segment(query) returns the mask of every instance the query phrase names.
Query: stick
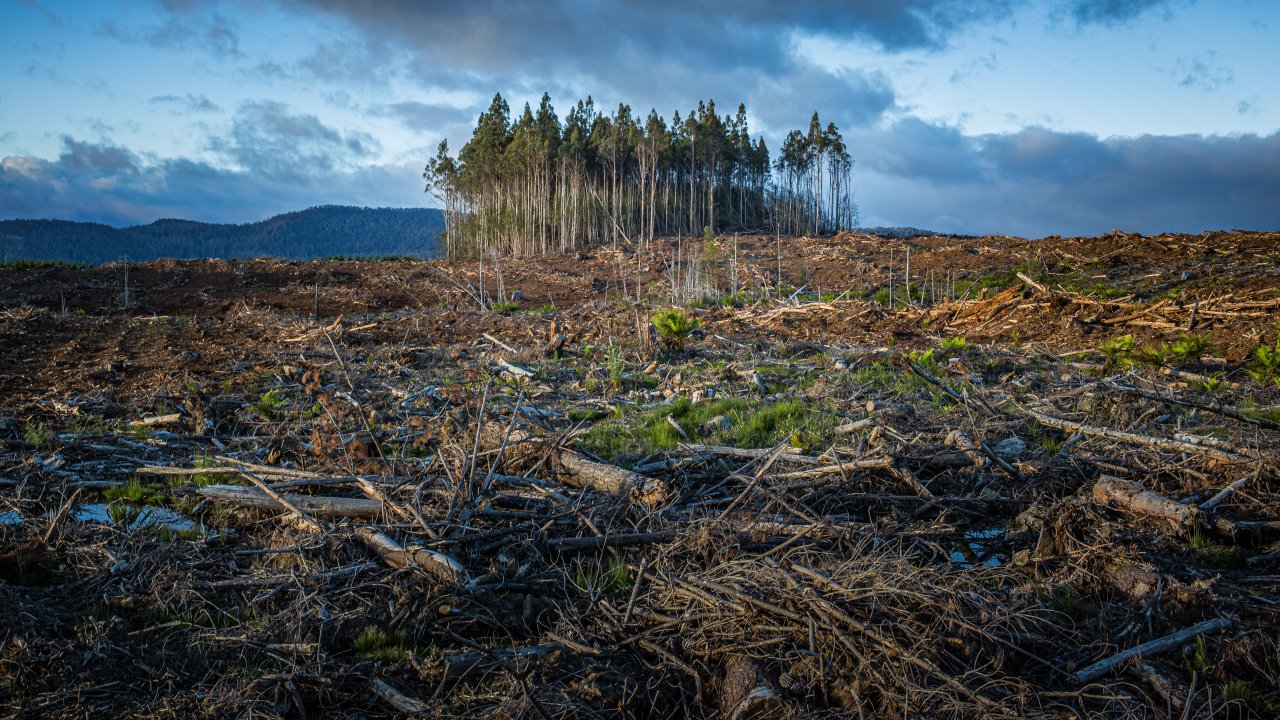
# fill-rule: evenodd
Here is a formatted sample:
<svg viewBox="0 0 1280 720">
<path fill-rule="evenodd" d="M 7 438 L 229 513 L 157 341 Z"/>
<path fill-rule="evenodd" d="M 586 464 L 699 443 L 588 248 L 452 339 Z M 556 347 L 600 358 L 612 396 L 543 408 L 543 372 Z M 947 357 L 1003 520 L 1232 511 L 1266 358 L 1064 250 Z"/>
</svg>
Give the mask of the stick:
<svg viewBox="0 0 1280 720">
<path fill-rule="evenodd" d="M 423 703 L 402 693 L 381 679 L 374 679 L 371 684 L 371 688 L 376 695 L 399 712 L 408 715 L 420 715 L 425 714 L 429 711 L 429 707 Z"/>
<path fill-rule="evenodd" d="M 257 489 L 231 485 L 196 486 L 192 491 L 204 497 L 241 506 L 265 509 L 277 509 L 282 506 L 299 517 L 313 530 L 320 531 L 320 526 L 310 515 L 325 517 L 380 518 L 383 514 L 384 506 L 380 502 L 362 498 L 311 496 L 277 493 L 268 489 Z"/>
<path fill-rule="evenodd" d="M 1175 632 L 1122 651 L 1088 666 L 1074 674 L 1071 678 L 1078 684 L 1084 684 L 1107 673 L 1132 658 L 1139 656 L 1146 657 L 1175 648 L 1194 637 L 1227 629 L 1232 625 L 1232 620 L 1225 618 L 1215 618 Z"/>
<path fill-rule="evenodd" d="M 1146 436 L 1105 428 L 1096 427 L 1055 417 L 1031 410 L 1025 409 L 1025 413 L 1042 424 L 1051 427 L 1071 432 L 1105 438 L 1114 441 L 1145 446 L 1173 452 L 1185 452 L 1203 455 L 1229 463 L 1240 464 L 1256 462 L 1258 458 L 1250 457 L 1196 442 Z"/>
<path fill-rule="evenodd" d="M 418 568 L 444 581 L 455 584 L 464 584 L 471 581 L 466 569 L 455 559 L 446 555 L 421 547 L 404 547 L 383 532 L 371 527 L 358 527 L 355 531 L 357 536 L 389 565 L 396 568 Z"/>
</svg>

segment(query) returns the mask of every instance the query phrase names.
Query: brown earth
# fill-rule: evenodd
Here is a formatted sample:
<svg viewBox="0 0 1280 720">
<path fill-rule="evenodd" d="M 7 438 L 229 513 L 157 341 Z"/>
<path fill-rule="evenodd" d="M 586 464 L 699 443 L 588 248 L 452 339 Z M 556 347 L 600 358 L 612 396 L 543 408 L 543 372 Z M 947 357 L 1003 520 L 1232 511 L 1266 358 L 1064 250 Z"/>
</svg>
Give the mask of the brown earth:
<svg viewBox="0 0 1280 720">
<path fill-rule="evenodd" d="M 1280 233 L 1225 232 L 1147 237 L 1116 232 L 1100 238 L 721 238 L 501 261 L 184 261 L 0 270 L 0 608 L 0 716 L 115 717 L 706 716 L 780 712 L 794 716 L 1273 717 L 1280 713 L 1280 623 L 1276 623 L 1280 378 L 1255 348 L 1280 348 Z M 209 482 L 255 487 L 260 480 L 281 492 L 376 501 L 381 531 L 455 558 L 470 584 L 416 555 L 408 566 L 372 551 L 351 519 L 290 520 L 291 509 L 242 509 L 199 493 Z M 1080 683 L 1070 675 L 1120 650 L 1207 622 L 1201 634 Z M 649 325 L 652 311 L 682 305 L 700 322 L 683 349 L 670 349 Z M 611 478 L 644 477 L 631 496 L 583 486 L 582 462 Z M 155 520 L 161 510 L 198 523 L 194 531 Z M 1129 480 L 1159 497 L 1147 505 L 1127 494 Z M 214 466 L 208 476 L 147 474 Z"/>
</svg>

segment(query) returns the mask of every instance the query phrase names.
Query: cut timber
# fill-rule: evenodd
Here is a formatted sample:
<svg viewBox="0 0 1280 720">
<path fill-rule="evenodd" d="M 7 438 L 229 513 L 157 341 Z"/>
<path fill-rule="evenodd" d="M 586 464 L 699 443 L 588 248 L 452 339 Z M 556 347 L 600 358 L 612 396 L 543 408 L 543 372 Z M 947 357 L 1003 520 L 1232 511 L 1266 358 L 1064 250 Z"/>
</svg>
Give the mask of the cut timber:
<svg viewBox="0 0 1280 720">
<path fill-rule="evenodd" d="M 389 565 L 396 568 L 417 568 L 446 582 L 463 585 L 471 580 L 465 568 L 456 560 L 446 555 L 421 547 L 404 547 L 383 532 L 369 527 L 358 527 L 355 532 L 368 547 L 376 553 Z"/>
<path fill-rule="evenodd" d="M 372 681 L 371 687 L 375 695 L 404 715 L 411 716 L 427 714 L 431 709 L 425 704 L 402 693 L 380 678 Z"/>
<path fill-rule="evenodd" d="M 1175 530 L 1185 532 L 1195 527 L 1199 512 L 1195 506 L 1184 504 L 1143 488 L 1141 484 L 1106 475 L 1102 475 L 1094 485 L 1093 496 L 1100 503 L 1119 507 L 1133 514 L 1161 518 L 1171 523 Z"/>
<path fill-rule="evenodd" d="M 1224 630 L 1232 625 L 1232 621 L 1226 617 L 1209 620 L 1120 652 L 1086 667 L 1072 675 L 1072 679 L 1078 684 L 1086 683 L 1107 673 L 1131 659 L 1137 657 L 1145 658 L 1177 647 L 1197 636 Z"/>
<path fill-rule="evenodd" d="M 1177 439 L 1159 438 L 1092 426 L 1052 416 L 1028 409 L 1025 413 L 1045 426 L 1066 431 L 1108 439 L 1113 441 L 1149 447 L 1174 452 L 1185 452 L 1202 455 L 1233 464 L 1243 464 L 1257 462 L 1259 458 L 1247 456 L 1237 449 L 1227 450 L 1202 441 L 1212 439 L 1182 434 Z M 1194 441 L 1190 438 L 1195 438 L 1200 441 Z"/>
<path fill-rule="evenodd" d="M 721 696 L 721 707 L 722 717 L 732 720 L 768 720 L 785 718 L 790 714 L 778 691 L 765 675 L 756 662 L 749 657 L 734 654 L 726 661 Z"/>
<path fill-rule="evenodd" d="M 369 499 L 302 495 L 281 493 L 279 495 L 293 505 L 311 515 L 321 517 L 343 517 L 376 519 L 383 517 L 384 507 L 382 503 Z M 281 503 L 260 489 L 231 485 L 210 485 L 194 487 L 193 492 L 207 498 L 220 502 L 246 507 L 273 510 L 283 509 Z"/>
<path fill-rule="evenodd" d="M 563 481 L 572 486 L 604 493 L 624 496 L 633 501 L 652 506 L 664 502 L 668 494 L 665 483 L 615 466 L 590 460 L 569 449 L 550 446 L 536 436 L 518 428 L 512 428 L 509 433 L 504 424 L 489 422 L 482 425 L 479 442 L 487 450 L 497 450 L 506 442 L 506 450 L 503 455 L 502 465 L 517 472 L 534 465 L 549 452 L 553 466 L 558 466 L 564 473 Z"/>
</svg>

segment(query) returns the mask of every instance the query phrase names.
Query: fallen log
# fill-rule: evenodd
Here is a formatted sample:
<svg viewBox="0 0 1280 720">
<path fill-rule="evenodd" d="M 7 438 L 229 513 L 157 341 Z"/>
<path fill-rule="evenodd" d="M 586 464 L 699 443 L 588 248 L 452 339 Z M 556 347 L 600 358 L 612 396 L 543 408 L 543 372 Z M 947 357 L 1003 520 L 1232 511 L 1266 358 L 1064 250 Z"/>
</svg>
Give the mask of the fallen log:
<svg viewBox="0 0 1280 720">
<path fill-rule="evenodd" d="M 1199 516 L 1199 508 L 1181 503 L 1146 489 L 1139 483 L 1103 474 L 1093 486 L 1093 498 L 1102 504 L 1119 507 L 1133 514 L 1160 518 L 1166 520 L 1179 532 L 1187 532 L 1195 527 Z"/>
<path fill-rule="evenodd" d="M 471 580 L 466 570 L 457 560 L 438 552 L 417 546 L 404 547 L 383 532 L 370 527 L 359 527 L 355 529 L 356 535 L 388 565 L 395 568 L 414 568 L 419 569 L 443 581 L 456 584 L 465 584 Z"/>
<path fill-rule="evenodd" d="M 1202 455 L 1231 464 L 1244 464 L 1257 462 L 1260 458 L 1247 456 L 1236 450 L 1227 450 L 1205 442 L 1194 442 L 1189 439 L 1209 440 L 1213 439 L 1182 434 L 1176 439 L 1147 436 L 1106 428 L 1097 427 L 1055 417 L 1025 408 L 1025 413 L 1043 425 L 1066 431 L 1108 439 L 1113 441 L 1149 447 L 1174 452 L 1184 452 Z"/>
<path fill-rule="evenodd" d="M 366 519 L 380 519 L 384 513 L 384 504 L 373 500 L 361 498 L 314 496 L 280 493 L 279 496 L 309 515 L 321 517 L 342 517 Z M 191 488 L 191 492 L 215 501 L 246 507 L 271 510 L 284 509 L 281 503 L 261 489 L 231 485 L 208 485 Z"/>
<path fill-rule="evenodd" d="M 563 471 L 562 481 L 574 487 L 627 497 L 632 501 L 651 506 L 659 504 L 667 498 L 668 492 L 665 482 L 614 466 L 590 460 L 570 449 L 550 445 L 537 436 L 518 428 L 508 429 L 504 424 L 489 422 L 482 426 L 479 438 L 481 446 L 487 450 L 495 450 L 507 444 L 501 460 L 503 466 L 518 473 L 535 464 L 549 453 L 550 465 Z"/>
<path fill-rule="evenodd" d="M 1197 636 L 1224 630 L 1232 625 L 1230 618 L 1215 618 L 1175 632 L 1122 651 L 1092 664 L 1073 674 L 1072 679 L 1078 684 L 1083 684 L 1104 675 L 1136 656 L 1145 658 L 1177 647 Z"/>
</svg>

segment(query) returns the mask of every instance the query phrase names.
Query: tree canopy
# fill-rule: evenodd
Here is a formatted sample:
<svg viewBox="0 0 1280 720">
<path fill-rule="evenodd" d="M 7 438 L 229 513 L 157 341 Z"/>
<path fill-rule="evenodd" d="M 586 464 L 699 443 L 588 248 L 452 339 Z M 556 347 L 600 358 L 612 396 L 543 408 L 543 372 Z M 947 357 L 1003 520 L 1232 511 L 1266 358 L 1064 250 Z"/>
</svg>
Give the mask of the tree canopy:
<svg viewBox="0 0 1280 720">
<path fill-rule="evenodd" d="M 446 139 L 425 168 L 426 189 L 443 201 L 446 220 L 445 247 L 450 256 L 529 255 L 568 251 L 612 241 L 622 234 L 635 241 L 650 242 L 657 236 L 743 230 L 772 230 L 789 234 L 839 231 L 857 221 L 851 181 L 852 160 L 834 123 L 823 127 L 815 111 L 807 132 L 791 131 L 774 163 L 762 137 L 751 139 L 745 105 L 739 104 L 735 114 L 719 116 L 714 101 L 701 102 L 683 117 L 676 111 L 668 122 L 653 109 L 643 119 L 624 103 L 611 114 L 597 111 L 592 98 L 577 101 L 561 122 L 546 93 L 536 110 L 526 104 L 516 119 L 503 96 L 496 93 L 488 109 L 480 114 L 470 139 L 453 158 Z"/>
</svg>

